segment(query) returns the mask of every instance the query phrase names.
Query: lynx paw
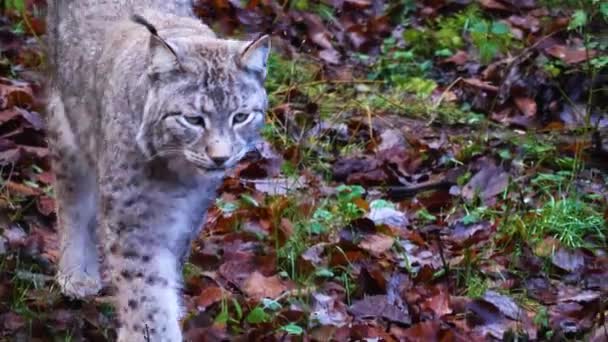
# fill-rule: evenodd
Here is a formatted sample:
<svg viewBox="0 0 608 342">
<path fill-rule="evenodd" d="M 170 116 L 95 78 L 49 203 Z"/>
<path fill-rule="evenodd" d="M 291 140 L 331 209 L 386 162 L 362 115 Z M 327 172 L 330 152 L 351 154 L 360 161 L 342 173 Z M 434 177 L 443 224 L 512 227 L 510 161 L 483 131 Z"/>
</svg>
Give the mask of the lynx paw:
<svg viewBox="0 0 608 342">
<path fill-rule="evenodd" d="M 99 276 L 95 276 L 85 273 L 77 273 L 75 272 L 68 274 L 59 271 L 56 277 L 56 281 L 59 285 L 63 294 L 72 298 L 80 299 L 96 295 L 101 290 L 102 286 Z"/>
</svg>

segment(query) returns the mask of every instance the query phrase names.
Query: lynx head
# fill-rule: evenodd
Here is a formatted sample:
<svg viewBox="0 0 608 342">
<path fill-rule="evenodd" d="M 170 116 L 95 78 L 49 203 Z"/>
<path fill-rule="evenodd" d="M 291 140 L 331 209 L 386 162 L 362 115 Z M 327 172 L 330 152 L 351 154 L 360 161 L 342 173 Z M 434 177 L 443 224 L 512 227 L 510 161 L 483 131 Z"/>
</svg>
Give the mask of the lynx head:
<svg viewBox="0 0 608 342">
<path fill-rule="evenodd" d="M 133 17 L 135 21 L 147 27 L 150 32 L 148 71 L 150 79 L 150 87 L 147 94 L 142 123 L 137 136 L 138 145 L 147 158 L 166 157 L 183 157 L 200 169 L 221 169 L 233 166 L 254 146 L 259 137 L 259 131 L 264 121 L 264 115 L 267 105 L 267 97 L 263 84 L 266 74 L 266 64 L 271 42 L 267 35 L 251 42 L 245 42 L 193 35 L 191 31 L 181 32 L 177 29 L 171 29 L 161 38 L 154 27 L 140 17 Z"/>
</svg>

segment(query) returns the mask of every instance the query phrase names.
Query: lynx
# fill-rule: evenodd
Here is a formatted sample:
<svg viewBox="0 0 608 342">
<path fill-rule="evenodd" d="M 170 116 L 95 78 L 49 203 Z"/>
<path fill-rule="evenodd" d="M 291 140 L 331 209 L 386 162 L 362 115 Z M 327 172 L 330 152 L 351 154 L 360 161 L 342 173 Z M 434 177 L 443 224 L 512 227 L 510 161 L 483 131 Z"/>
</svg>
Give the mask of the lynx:
<svg viewBox="0 0 608 342">
<path fill-rule="evenodd" d="M 106 284 L 115 290 L 115 305 L 119 323 L 118 341 L 182 341 L 180 297 L 181 270 L 192 240 L 200 232 L 205 211 L 216 196 L 216 192 L 226 170 L 235 165 L 257 143 L 268 99 L 264 88 L 270 44 L 268 35 L 252 41 L 221 40 L 206 26 L 194 17 L 188 0 L 55 0 L 48 3 L 49 108 L 48 121 L 49 140 L 56 177 L 55 187 L 61 250 L 56 279 L 65 295 L 78 298 L 93 296 Z"/>
</svg>

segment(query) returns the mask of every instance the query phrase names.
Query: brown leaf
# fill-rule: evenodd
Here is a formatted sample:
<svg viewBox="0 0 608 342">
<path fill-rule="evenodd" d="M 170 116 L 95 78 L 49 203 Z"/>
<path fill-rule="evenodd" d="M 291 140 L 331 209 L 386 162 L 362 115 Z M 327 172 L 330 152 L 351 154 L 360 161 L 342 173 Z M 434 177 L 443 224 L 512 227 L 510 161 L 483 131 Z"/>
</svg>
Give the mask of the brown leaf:
<svg viewBox="0 0 608 342">
<path fill-rule="evenodd" d="M 39 212 L 46 216 L 49 216 L 54 212 L 55 208 L 55 203 L 54 198 L 47 196 L 40 196 L 37 200 L 36 202 L 37 206 Z"/>
<path fill-rule="evenodd" d="M 226 293 L 219 287 L 215 286 L 211 286 L 204 289 L 195 299 L 197 307 L 201 310 L 204 310 L 214 304 L 221 301 L 222 299 L 226 297 Z"/>
<path fill-rule="evenodd" d="M 492 10 L 499 10 L 506 11 L 510 9 L 504 4 L 498 1 L 494 0 L 478 0 L 482 7 Z"/>
<path fill-rule="evenodd" d="M 392 333 L 398 337 L 400 341 L 448 341 L 452 339 L 442 339 L 441 336 L 442 328 L 441 321 L 437 320 L 426 320 L 428 321 L 423 321 L 408 328 L 397 331 L 398 330 L 391 330 Z"/>
<path fill-rule="evenodd" d="M 319 58 L 320 58 L 327 63 L 336 65 L 340 64 L 341 59 L 340 56 L 339 52 L 332 48 L 327 48 L 329 49 L 324 49 L 320 51 L 319 52 Z"/>
<path fill-rule="evenodd" d="M 588 303 L 592 302 L 596 300 L 601 296 L 600 292 L 596 291 L 588 290 L 584 290 L 578 287 L 563 286 L 559 289 L 558 296 L 558 302 L 569 302 L 569 301 L 581 303 Z"/>
<path fill-rule="evenodd" d="M 587 306 L 574 302 L 566 302 L 564 303 L 559 303 L 551 307 L 549 311 L 549 325 L 557 331 L 560 331 L 566 334 L 574 334 L 582 332 L 582 331 L 590 328 L 593 324 L 592 318 L 595 314 L 595 310 L 592 310 Z"/>
<path fill-rule="evenodd" d="M 546 53 L 550 55 L 563 61 L 568 64 L 575 64 L 580 63 L 589 59 L 593 58 L 597 55 L 597 51 L 593 50 L 588 51 L 583 48 L 578 48 L 570 47 L 563 45 L 555 45 L 545 49 Z"/>
<path fill-rule="evenodd" d="M 366 235 L 359 244 L 359 247 L 365 250 L 371 254 L 377 257 L 390 250 L 394 242 L 394 238 L 383 234 L 372 234 L 370 235 Z"/>
<path fill-rule="evenodd" d="M 319 266 L 323 264 L 324 260 L 321 258 L 321 254 L 325 251 L 325 247 L 329 245 L 328 243 L 319 243 L 310 247 L 301 255 L 302 259 L 307 261 L 311 263 L 311 264 L 315 266 Z"/>
<path fill-rule="evenodd" d="M 449 242 L 457 244 L 463 246 L 468 246 L 484 240 L 488 238 L 493 231 L 492 229 L 493 227 L 492 223 L 488 221 L 482 221 L 475 223 L 466 225 L 461 222 L 458 222 L 453 226 L 451 234 L 449 236 Z"/>
<path fill-rule="evenodd" d="M 466 78 L 468 79 L 463 79 L 463 82 L 471 86 L 487 91 L 495 93 L 497 93 L 499 89 L 498 87 L 493 85 L 489 82 L 482 81 L 476 78 Z"/>
<path fill-rule="evenodd" d="M 4 329 L 2 330 L 9 332 L 14 332 L 24 327 L 27 321 L 21 316 L 13 312 L 10 311 L 0 316 L 0 321 Z"/>
<path fill-rule="evenodd" d="M 383 207 L 381 208 L 372 208 L 367 217 L 371 220 L 377 225 L 386 225 L 397 228 L 404 229 L 409 225 L 409 221 L 407 216 L 404 212 L 391 208 Z"/>
<path fill-rule="evenodd" d="M 515 97 L 514 100 L 516 105 L 521 112 L 526 116 L 531 117 L 536 115 L 537 111 L 537 104 L 535 100 L 533 98 L 520 96 L 522 97 Z"/>
<path fill-rule="evenodd" d="M 26 107 L 30 106 L 33 102 L 33 93 L 31 88 L 29 85 L 22 83 L 18 83 L 4 78 L 0 78 L 0 109 L 4 109 L 9 108 L 16 106 L 21 107 Z"/>
<path fill-rule="evenodd" d="M 371 6 L 372 2 L 371 0 L 344 0 L 344 2 L 357 7 L 363 8 Z"/>
<path fill-rule="evenodd" d="M 365 322 L 358 324 L 352 324 L 350 331 L 350 335 L 347 341 L 372 341 L 393 342 L 397 342 L 394 338 L 384 331 L 383 327 Z"/>
<path fill-rule="evenodd" d="M 282 294 L 287 288 L 283 281 L 277 276 L 266 277 L 257 271 L 254 271 L 245 281 L 242 290 L 250 297 L 260 302 L 264 298 L 275 298 Z"/>
<path fill-rule="evenodd" d="M 345 303 L 338 301 L 333 297 L 318 293 L 313 293 L 313 310 L 311 314 L 311 320 L 315 321 L 319 324 L 325 326 L 329 325 L 339 327 L 346 325 L 350 320 L 347 314 Z"/>
<path fill-rule="evenodd" d="M 49 153 L 48 148 L 44 147 L 29 146 L 25 145 L 20 145 L 19 148 L 29 154 L 33 155 L 38 158 L 44 158 L 49 155 L 47 154 Z"/>
<path fill-rule="evenodd" d="M 598 324 L 589 336 L 589 342 L 604 342 L 608 340 L 608 325 L 604 324 Z"/>
<path fill-rule="evenodd" d="M 559 241 L 556 239 L 552 237 L 546 237 L 535 246 L 534 251 L 535 255 L 536 255 L 540 257 L 549 257 L 553 252 L 555 250 L 559 247 Z"/>
<path fill-rule="evenodd" d="M 450 295 L 446 287 L 441 285 L 437 285 L 429 289 L 429 293 L 425 293 L 426 296 L 428 296 L 420 305 L 421 309 L 433 313 L 435 318 L 440 318 L 453 312 L 450 303 Z"/>
<path fill-rule="evenodd" d="M 386 295 L 375 295 L 371 296 L 368 296 L 360 300 L 353 303 L 349 309 L 349 312 L 357 318 L 369 318 L 382 317 L 390 321 L 405 324 L 411 324 L 411 319 L 407 307 L 399 307 L 393 303 L 389 303 Z"/>
<path fill-rule="evenodd" d="M 22 155 L 22 151 L 18 148 L 14 148 L 0 152 L 0 164 L 7 165 L 11 165 L 9 164 L 15 163 L 21 159 Z"/>
<path fill-rule="evenodd" d="M 502 193 L 507 188 L 509 181 L 509 174 L 503 171 L 503 169 L 490 164 L 481 169 L 462 189 L 462 197 L 471 202 L 477 194 L 481 198 L 484 204 L 489 204 L 494 201 L 494 197 Z"/>
<path fill-rule="evenodd" d="M 502 315 L 497 307 L 490 303 L 483 300 L 474 300 L 466 305 L 467 311 L 467 323 L 472 326 L 475 326 L 475 330 L 479 331 L 484 335 L 489 334 L 499 339 L 502 339 L 504 333 L 510 329 L 509 321 Z"/>
<path fill-rule="evenodd" d="M 236 286 L 241 287 L 250 276 L 250 274 L 257 268 L 253 261 L 253 256 L 248 254 L 244 255 L 241 253 L 236 256 L 231 258 L 232 260 L 225 262 L 220 266 L 219 270 L 219 274 L 226 279 Z"/>
<path fill-rule="evenodd" d="M 554 253 L 551 259 L 552 263 L 556 266 L 562 269 L 570 272 L 574 272 L 581 269 L 585 266 L 585 261 L 583 252 L 579 250 L 574 250 L 574 251 L 561 247 Z"/>
<path fill-rule="evenodd" d="M 524 286 L 529 296 L 539 301 L 544 304 L 554 304 L 557 300 L 557 290 L 551 285 L 550 281 L 544 278 L 538 277 L 536 278 L 531 278 L 525 282 Z"/>
<path fill-rule="evenodd" d="M 5 183 L 6 188 L 12 193 L 14 194 L 18 194 L 24 196 L 36 196 L 42 193 L 41 189 L 31 187 L 21 183 L 17 183 L 13 181 L 9 181 Z"/>
<path fill-rule="evenodd" d="M 458 50 L 454 55 L 443 60 L 442 63 L 451 63 L 458 66 L 462 66 L 463 65 L 468 61 L 469 57 L 467 52 L 462 50 Z"/>
<path fill-rule="evenodd" d="M 15 107 L 0 111 L 0 124 L 7 122 L 13 119 L 21 116 L 20 112 L 16 110 L 16 108 L 13 108 Z"/>
<path fill-rule="evenodd" d="M 39 182 L 46 184 L 52 184 L 54 180 L 54 175 L 53 173 L 49 171 L 46 171 L 41 173 L 36 176 Z"/>
<path fill-rule="evenodd" d="M 510 319 L 517 320 L 521 319 L 522 314 L 522 310 L 518 306 L 513 299 L 505 295 L 500 294 L 494 291 L 488 290 L 482 298 L 486 301 L 492 304 L 499 309 L 500 312 Z"/>
<path fill-rule="evenodd" d="M 523 16 L 515 15 L 511 15 L 507 20 L 513 25 L 527 30 L 533 33 L 538 32 L 540 28 L 540 21 L 535 17 L 531 15 Z"/>
<path fill-rule="evenodd" d="M 333 49 L 333 46 L 330 40 L 331 33 L 325 28 L 324 24 L 320 18 L 312 13 L 305 12 L 301 14 L 307 26 L 308 31 L 308 35 L 311 41 L 323 49 Z"/>
<path fill-rule="evenodd" d="M 49 229 L 34 226 L 30 229 L 30 233 L 25 242 L 25 249 L 29 254 L 46 259 L 51 262 L 55 263 L 58 259 L 60 249 L 59 246 L 59 239 L 57 234 Z"/>
</svg>

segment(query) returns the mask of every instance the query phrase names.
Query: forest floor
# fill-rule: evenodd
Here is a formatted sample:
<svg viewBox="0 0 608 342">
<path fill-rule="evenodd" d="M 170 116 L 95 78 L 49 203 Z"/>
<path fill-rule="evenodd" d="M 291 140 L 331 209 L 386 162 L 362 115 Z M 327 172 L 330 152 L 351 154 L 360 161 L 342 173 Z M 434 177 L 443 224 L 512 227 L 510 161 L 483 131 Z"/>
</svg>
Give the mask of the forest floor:
<svg viewBox="0 0 608 342">
<path fill-rule="evenodd" d="M 608 140 L 604 140 L 608 99 L 608 5 L 599 1 L 536 0 L 424 1 L 346 0 L 249 1 L 201 0 L 196 7 L 197 14 L 223 36 L 251 38 L 263 31 L 274 35 L 267 87 L 271 102 L 260 152 L 244 161 L 226 179 L 184 271 L 185 336 L 193 341 L 249 340 L 362 341 L 529 341 L 608 341 L 608 283 L 607 200 Z M 104 341 L 115 337 L 113 308 L 103 299 L 76 301 L 62 297 L 52 279 L 58 253 L 51 171 L 44 131 L 44 102 L 41 89 L 44 78 L 44 1 L 5 1 L 0 18 L 0 341 Z"/>
</svg>

